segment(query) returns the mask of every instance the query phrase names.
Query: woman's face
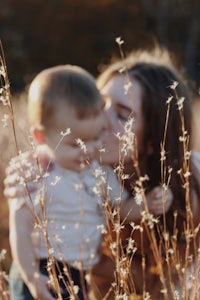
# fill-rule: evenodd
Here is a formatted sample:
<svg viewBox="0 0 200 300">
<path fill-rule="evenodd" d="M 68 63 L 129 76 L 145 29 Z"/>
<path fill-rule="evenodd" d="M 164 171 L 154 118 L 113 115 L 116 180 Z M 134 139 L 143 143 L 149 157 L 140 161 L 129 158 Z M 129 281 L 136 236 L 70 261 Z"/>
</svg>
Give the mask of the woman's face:
<svg viewBox="0 0 200 300">
<path fill-rule="evenodd" d="M 107 130 L 102 137 L 103 142 L 105 146 L 106 151 L 103 156 L 104 163 L 111 164 L 115 164 L 119 162 L 119 140 L 116 136 L 117 133 L 124 134 L 124 126 L 128 120 L 131 115 L 134 119 L 133 126 L 133 131 L 136 137 L 137 143 L 137 149 L 139 152 L 142 146 L 144 124 L 142 110 L 142 88 L 139 82 L 135 79 L 131 79 L 131 86 L 128 93 L 125 93 L 125 75 L 117 75 L 109 80 L 106 85 L 102 88 L 101 93 L 104 98 L 106 103 L 105 108 L 108 126 Z M 130 161 L 130 156 L 126 158 L 126 161 Z"/>
</svg>

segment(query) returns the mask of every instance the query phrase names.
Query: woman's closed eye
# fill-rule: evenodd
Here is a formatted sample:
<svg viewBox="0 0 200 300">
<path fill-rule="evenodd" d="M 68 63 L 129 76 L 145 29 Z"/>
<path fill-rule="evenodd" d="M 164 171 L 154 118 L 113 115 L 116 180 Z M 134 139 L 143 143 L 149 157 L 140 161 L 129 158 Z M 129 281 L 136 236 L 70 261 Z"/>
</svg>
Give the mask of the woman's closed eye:
<svg viewBox="0 0 200 300">
<path fill-rule="evenodd" d="M 129 117 L 130 117 L 131 111 L 130 107 L 125 106 L 120 104 L 119 103 L 116 107 L 116 115 L 119 120 L 124 123 L 128 121 Z"/>
<path fill-rule="evenodd" d="M 121 122 L 125 123 L 126 121 L 127 123 L 128 117 L 127 115 L 120 112 L 117 113 L 117 117 Z"/>
<path fill-rule="evenodd" d="M 123 108 L 119 110 L 116 112 L 117 117 L 122 123 L 126 123 L 130 117 L 131 113 L 131 112 L 130 110 L 125 108 L 124 110 Z"/>
</svg>

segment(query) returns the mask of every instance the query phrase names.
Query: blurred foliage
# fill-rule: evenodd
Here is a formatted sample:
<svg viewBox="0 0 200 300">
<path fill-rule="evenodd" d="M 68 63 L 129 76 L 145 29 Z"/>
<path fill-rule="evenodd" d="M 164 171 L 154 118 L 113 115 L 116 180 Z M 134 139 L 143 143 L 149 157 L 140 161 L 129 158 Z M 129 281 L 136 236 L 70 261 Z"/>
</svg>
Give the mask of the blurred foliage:
<svg viewBox="0 0 200 300">
<path fill-rule="evenodd" d="M 21 90 L 26 83 L 30 81 L 34 75 L 42 69 L 57 64 L 69 63 L 80 65 L 97 76 L 101 65 L 107 63 L 111 57 L 120 55 L 114 39 L 120 35 L 125 42 L 125 52 L 142 47 L 150 47 L 157 42 L 161 45 L 167 47 L 178 55 L 179 60 L 186 68 L 188 76 L 199 84 L 200 38 L 199 18 L 200 4 L 199 0 L 101 0 L 8 0 L 0 0 L 0 35 L 5 51 L 11 85 L 14 90 Z"/>
</svg>

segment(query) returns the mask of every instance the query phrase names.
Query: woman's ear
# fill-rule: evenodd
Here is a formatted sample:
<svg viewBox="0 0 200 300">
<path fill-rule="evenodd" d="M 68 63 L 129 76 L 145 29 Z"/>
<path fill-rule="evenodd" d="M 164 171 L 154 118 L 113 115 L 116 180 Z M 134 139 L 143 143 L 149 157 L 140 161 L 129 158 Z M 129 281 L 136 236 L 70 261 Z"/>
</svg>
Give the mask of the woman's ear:
<svg viewBox="0 0 200 300">
<path fill-rule="evenodd" d="M 35 127 L 31 127 L 31 133 L 36 143 L 39 145 L 45 144 L 45 137 L 42 129 Z"/>
</svg>

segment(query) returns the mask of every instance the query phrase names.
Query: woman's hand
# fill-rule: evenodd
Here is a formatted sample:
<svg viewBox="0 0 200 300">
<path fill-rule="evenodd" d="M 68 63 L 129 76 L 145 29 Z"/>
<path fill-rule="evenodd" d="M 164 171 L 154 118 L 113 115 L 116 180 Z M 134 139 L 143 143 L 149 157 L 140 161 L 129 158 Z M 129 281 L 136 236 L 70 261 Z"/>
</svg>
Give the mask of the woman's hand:
<svg viewBox="0 0 200 300">
<path fill-rule="evenodd" d="M 67 145 L 63 148 L 61 147 L 57 149 L 54 156 L 48 146 L 44 145 L 38 146 L 36 152 L 31 151 L 25 152 L 14 158 L 10 161 L 9 165 L 6 170 L 6 177 L 4 181 L 4 187 L 5 185 L 4 193 L 5 197 L 9 199 L 16 198 L 25 197 L 27 194 L 27 187 L 29 192 L 33 192 L 37 190 L 37 186 L 36 181 L 46 172 L 50 172 L 53 168 L 54 162 L 60 164 L 63 168 L 79 172 L 81 171 L 83 163 L 85 164 L 89 164 L 90 160 L 98 157 L 98 151 L 99 141 L 95 142 L 89 143 L 85 145 L 87 151 L 85 153 L 79 145 Z"/>
<path fill-rule="evenodd" d="M 146 196 L 148 207 L 150 212 L 155 215 L 160 215 L 166 213 L 170 208 L 172 204 L 173 200 L 173 195 L 171 189 L 169 188 L 165 191 L 160 187 L 156 187 L 150 191 Z"/>
<path fill-rule="evenodd" d="M 6 177 L 4 181 L 4 193 L 5 197 L 9 199 L 16 198 L 24 197 L 27 195 L 26 188 L 26 184 L 29 189 L 30 192 L 34 192 L 37 188 L 34 182 L 39 174 L 40 171 L 33 153 L 32 151 L 31 151 L 20 154 L 19 156 L 12 158 L 10 162 L 9 161 L 9 165 L 6 169 Z"/>
</svg>

